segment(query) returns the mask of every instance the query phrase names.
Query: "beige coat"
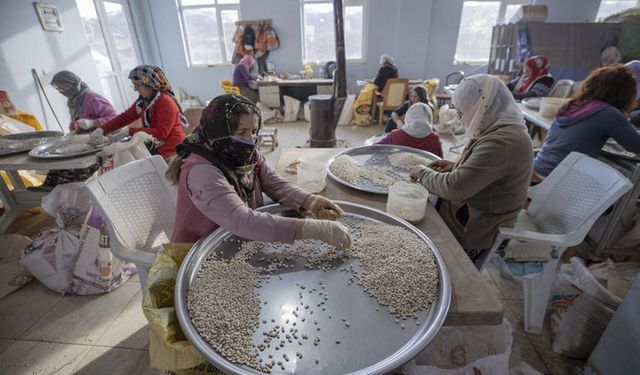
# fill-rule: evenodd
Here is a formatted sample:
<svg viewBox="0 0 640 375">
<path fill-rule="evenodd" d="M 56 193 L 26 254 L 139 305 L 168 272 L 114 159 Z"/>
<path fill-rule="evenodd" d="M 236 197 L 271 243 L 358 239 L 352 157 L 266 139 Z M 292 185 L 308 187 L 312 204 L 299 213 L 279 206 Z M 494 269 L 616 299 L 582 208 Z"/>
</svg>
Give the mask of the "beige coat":
<svg viewBox="0 0 640 375">
<path fill-rule="evenodd" d="M 532 171 L 533 153 L 531 140 L 524 127 L 517 125 L 495 125 L 486 130 L 463 153 L 460 160 L 451 172 L 440 173 L 429 169 L 420 181 L 430 192 L 444 199 L 439 209 L 440 214 L 464 249 L 485 249 L 491 247 L 500 226 L 513 226 L 526 197 Z"/>
</svg>

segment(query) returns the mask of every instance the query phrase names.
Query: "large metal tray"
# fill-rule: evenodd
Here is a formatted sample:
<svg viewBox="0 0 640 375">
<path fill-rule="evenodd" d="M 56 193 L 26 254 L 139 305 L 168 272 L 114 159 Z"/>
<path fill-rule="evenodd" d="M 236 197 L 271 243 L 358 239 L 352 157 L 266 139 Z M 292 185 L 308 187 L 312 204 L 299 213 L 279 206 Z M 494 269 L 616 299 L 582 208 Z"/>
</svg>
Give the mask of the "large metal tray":
<svg viewBox="0 0 640 375">
<path fill-rule="evenodd" d="M 373 168 L 387 166 L 391 166 L 387 155 L 403 152 L 415 154 L 433 161 L 442 159 L 436 155 L 429 152 L 414 148 L 394 145 L 378 145 L 376 144 L 351 148 L 337 154 L 327 161 L 328 171 L 328 175 L 338 183 L 363 192 L 388 195 L 388 187 L 376 185 L 367 180 L 360 178 L 355 185 L 342 179 L 331 171 L 331 165 L 335 159 L 342 155 L 347 155 L 353 158 L 361 165 Z M 392 167 L 399 180 L 408 180 L 408 171 L 400 168 Z"/>
<path fill-rule="evenodd" d="M 50 138 L 61 138 L 64 134 L 59 131 L 40 131 L 38 132 L 29 132 L 13 134 L 0 137 L 0 140 L 7 140 L 12 141 L 12 147 L 7 150 L 0 149 L 0 156 L 8 155 L 30 151 L 30 150 L 39 145 L 38 143 L 34 144 L 33 142 L 40 140 L 41 143 L 46 141 Z"/>
<path fill-rule="evenodd" d="M 29 156 L 36 158 L 43 159 L 62 159 L 75 157 L 92 154 L 96 153 L 102 150 L 102 147 L 95 147 L 88 144 L 89 148 L 85 150 L 74 152 L 70 152 L 62 153 L 52 152 L 53 149 L 61 143 L 60 139 L 44 143 L 34 148 L 29 152 Z"/>
<path fill-rule="evenodd" d="M 325 313 L 314 314 L 323 330 L 319 335 L 311 324 L 299 324 L 300 334 L 320 336 L 324 345 L 314 346 L 309 340 L 301 346 L 291 344 L 278 351 L 265 350 L 262 354 L 266 360 L 268 354 L 286 354 L 294 360 L 286 363 L 286 371 L 272 369 L 274 373 L 335 375 L 342 374 L 385 374 L 401 366 L 419 354 L 435 337 L 443 323 L 449 308 L 451 296 L 450 278 L 441 254 L 426 235 L 408 223 L 396 217 L 375 209 L 347 202 L 338 202 L 347 214 L 362 219 L 382 222 L 403 227 L 414 233 L 432 249 L 439 272 L 439 291 L 435 301 L 430 308 L 418 312 L 420 326 L 407 319 L 406 329 L 402 329 L 393 316 L 373 298 L 369 297 L 357 284 L 348 284 L 348 273 L 340 270 L 351 265 L 358 267 L 359 261 L 350 259 L 328 271 L 305 269 L 304 262 L 293 260 L 294 267 L 279 270 L 260 289 L 261 299 L 270 303 L 261 305 L 259 321 L 266 320 L 268 324 L 261 324 L 255 331 L 253 338 L 255 345 L 262 341 L 261 331 L 267 331 L 272 318 L 278 322 L 294 318 L 287 312 L 287 307 L 296 306 L 299 302 L 296 283 L 308 285 L 323 283 L 332 297 L 326 305 L 333 319 L 328 319 Z M 175 291 L 175 303 L 178 320 L 187 338 L 205 358 L 209 362 L 226 373 L 245 375 L 262 373 L 257 370 L 230 362 L 215 351 L 198 333 L 189 316 L 186 297 L 189 286 L 196 278 L 202 264 L 207 257 L 214 252 L 224 258 L 231 257 L 240 246 L 237 242 L 224 240 L 238 238 L 223 229 L 219 229 L 196 244 L 185 258 L 177 276 Z M 258 210 L 280 216 L 299 216 L 299 213 L 278 205 L 269 205 Z M 310 305 L 321 302 L 322 297 L 315 294 L 305 295 L 305 300 L 311 297 Z M 348 332 L 340 318 L 345 316 L 351 323 Z M 298 350 L 304 353 L 304 359 L 295 359 Z M 339 345 L 332 344 L 336 337 L 340 337 L 343 342 Z M 314 363 L 316 357 L 320 359 L 319 365 Z"/>
</svg>

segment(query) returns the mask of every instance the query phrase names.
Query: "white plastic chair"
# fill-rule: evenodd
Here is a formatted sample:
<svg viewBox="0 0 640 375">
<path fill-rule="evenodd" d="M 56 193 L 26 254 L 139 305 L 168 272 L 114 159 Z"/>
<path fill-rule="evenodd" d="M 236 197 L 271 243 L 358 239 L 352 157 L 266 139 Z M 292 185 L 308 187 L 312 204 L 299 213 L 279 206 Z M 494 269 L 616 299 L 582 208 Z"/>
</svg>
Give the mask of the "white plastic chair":
<svg viewBox="0 0 640 375">
<path fill-rule="evenodd" d="M 123 260 L 134 263 L 137 267 L 142 288 L 146 285 L 147 274 L 155 258 L 155 254 L 161 245 L 168 242 L 174 225 L 176 206 L 176 191 L 164 177 L 167 165 L 161 156 L 157 155 L 148 158 L 134 161 L 114 169 L 85 184 L 85 189 L 92 201 L 102 212 L 109 231 L 111 249 L 114 255 Z"/>
<path fill-rule="evenodd" d="M 572 152 L 554 169 L 552 173 L 539 184 L 529 189 L 530 204 L 527 210 L 522 210 L 514 228 L 500 228 L 499 233 L 490 251 L 481 264 L 480 270 L 506 239 L 550 246 L 551 257 L 546 263 L 542 272 L 523 276 L 525 332 L 540 333 L 543 327 L 547 303 L 554 280 L 559 259 L 566 248 L 581 243 L 597 218 L 632 187 L 632 183 L 615 169 L 599 161 L 577 152 Z"/>
<path fill-rule="evenodd" d="M 547 96 L 550 97 L 565 98 L 569 98 L 572 93 L 572 87 L 575 82 L 569 79 L 562 79 L 557 81 Z"/>
</svg>

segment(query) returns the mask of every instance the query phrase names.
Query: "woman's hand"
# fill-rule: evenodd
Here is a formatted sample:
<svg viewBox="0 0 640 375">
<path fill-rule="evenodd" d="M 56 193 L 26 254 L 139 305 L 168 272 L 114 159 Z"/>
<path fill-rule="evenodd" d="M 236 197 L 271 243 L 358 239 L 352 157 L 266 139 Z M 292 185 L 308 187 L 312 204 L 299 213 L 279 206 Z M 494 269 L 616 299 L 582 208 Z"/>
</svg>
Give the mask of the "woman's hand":
<svg viewBox="0 0 640 375">
<path fill-rule="evenodd" d="M 339 222 L 326 220 L 321 220 L 309 219 L 307 220 L 303 220 L 296 233 L 296 239 L 318 239 L 334 247 L 339 250 L 348 249 L 351 247 L 352 243 L 351 235 L 348 228 Z"/>
<path fill-rule="evenodd" d="M 72 123 L 72 125 L 74 130 L 90 130 L 94 128 L 99 127 L 100 123 L 96 120 L 90 119 L 80 119 Z"/>
<path fill-rule="evenodd" d="M 416 165 L 410 169 L 409 174 L 411 181 L 414 182 L 418 181 L 423 171 L 427 169 L 428 168 L 423 165 Z"/>
<path fill-rule="evenodd" d="M 344 215 L 344 211 L 336 204 L 332 201 L 324 197 L 317 195 L 310 195 L 304 202 L 302 206 L 303 209 L 311 212 L 313 216 L 317 219 L 326 220 L 336 220 Z"/>
<path fill-rule="evenodd" d="M 454 163 L 450 161 L 444 160 L 438 160 L 429 164 L 428 167 L 436 171 L 441 172 L 451 172 L 453 169 Z"/>
</svg>

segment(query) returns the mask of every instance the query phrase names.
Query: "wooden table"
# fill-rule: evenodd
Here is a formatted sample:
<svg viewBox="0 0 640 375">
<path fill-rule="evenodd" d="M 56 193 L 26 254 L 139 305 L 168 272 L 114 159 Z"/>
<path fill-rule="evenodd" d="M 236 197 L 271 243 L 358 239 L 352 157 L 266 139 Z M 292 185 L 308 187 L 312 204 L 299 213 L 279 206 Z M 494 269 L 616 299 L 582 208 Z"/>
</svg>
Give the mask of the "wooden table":
<svg viewBox="0 0 640 375">
<path fill-rule="evenodd" d="M 496 325 L 501 324 L 503 316 L 503 306 L 488 284 L 481 276 L 439 215 L 433 206 L 428 205 L 425 217 L 416 227 L 425 233 L 434 243 L 442 255 L 451 277 L 452 292 L 450 309 L 444 324 L 449 326 L 468 325 Z M 331 178 L 327 176 L 327 188 L 320 194 L 331 199 L 348 201 L 369 206 L 373 208 L 385 211 L 386 207 L 386 196 L 363 193 L 335 183 Z M 275 168 L 282 177 L 291 182 L 296 183 L 297 176 L 285 172 L 287 166 L 293 161 L 301 157 L 321 159 L 327 159 L 344 150 L 338 149 L 289 148 L 283 149 Z"/>
<path fill-rule="evenodd" d="M 97 156 L 94 154 L 71 158 L 59 159 L 38 159 L 29 157 L 27 153 L 22 153 L 0 157 L 0 170 L 6 171 L 12 184 L 15 189 L 11 190 L 1 177 L 0 180 L 0 199 L 4 206 L 4 212 L 0 218 L 0 234 L 4 233 L 7 228 L 18 215 L 29 208 L 40 206 L 42 197 L 49 193 L 45 192 L 33 192 L 26 189 L 19 175 L 18 171 L 23 170 L 45 170 L 78 169 L 90 167 L 97 162 Z"/>
</svg>

